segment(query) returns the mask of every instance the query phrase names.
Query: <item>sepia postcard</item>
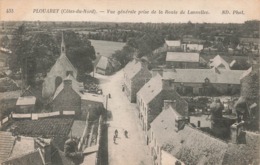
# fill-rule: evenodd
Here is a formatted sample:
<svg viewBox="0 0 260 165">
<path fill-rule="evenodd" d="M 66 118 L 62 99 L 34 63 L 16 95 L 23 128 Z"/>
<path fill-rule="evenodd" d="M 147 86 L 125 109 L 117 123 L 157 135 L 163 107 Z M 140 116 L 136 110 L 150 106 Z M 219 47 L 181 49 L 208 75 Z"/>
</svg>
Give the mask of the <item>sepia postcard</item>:
<svg viewBox="0 0 260 165">
<path fill-rule="evenodd" d="M 25 1 L 15 0 L 0 0 L 0 165 L 209 165 L 260 165 L 260 111 L 259 102 L 260 12 L 260 0 L 149 0 L 29 0 Z"/>
</svg>

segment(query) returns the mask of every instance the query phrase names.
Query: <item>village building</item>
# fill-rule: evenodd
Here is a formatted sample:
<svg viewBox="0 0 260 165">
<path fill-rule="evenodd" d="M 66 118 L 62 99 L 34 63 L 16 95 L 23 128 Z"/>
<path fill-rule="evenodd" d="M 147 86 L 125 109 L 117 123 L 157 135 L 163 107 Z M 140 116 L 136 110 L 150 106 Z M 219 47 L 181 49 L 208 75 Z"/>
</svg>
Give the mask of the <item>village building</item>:
<svg viewBox="0 0 260 165">
<path fill-rule="evenodd" d="M 153 158 L 155 164 L 161 165 L 180 164 L 178 165 L 191 164 L 217 164 L 221 165 L 236 164 L 259 164 L 259 152 L 258 148 L 254 146 L 260 142 L 260 136 L 254 133 L 243 131 L 242 132 L 240 124 L 233 124 L 230 128 L 230 140 L 224 141 L 194 127 L 186 121 L 184 116 L 175 108 L 173 103 L 166 102 L 163 110 L 155 119 L 151 124 L 150 135 L 151 139 L 149 144 Z"/>
<path fill-rule="evenodd" d="M 100 95 L 91 93 L 84 93 L 81 98 L 81 106 L 82 116 L 88 117 L 87 116 L 87 114 L 89 114 L 89 118 L 92 119 L 98 117 L 96 116 L 100 116 L 103 111 L 105 107 L 104 108 L 105 99 L 104 95 Z"/>
<path fill-rule="evenodd" d="M 125 66 L 124 71 L 123 89 L 127 97 L 130 101 L 131 102 L 136 102 L 136 94 L 151 77 L 151 74 L 147 67 L 147 65 L 146 63 L 136 59 L 135 59 L 131 61 Z"/>
<path fill-rule="evenodd" d="M 47 74 L 46 78 L 44 80 L 42 92 L 42 96 L 45 98 L 49 98 L 49 97 L 53 96 L 53 95 L 57 88 L 62 82 L 69 74 L 76 78 L 77 76 L 77 70 L 72 64 L 69 60 L 66 55 L 65 42 L 64 43 L 63 32 L 62 34 L 61 53 L 59 58 L 57 59 L 55 63 L 51 69 Z"/>
<path fill-rule="evenodd" d="M 240 114 L 246 116 L 243 118 L 247 118 L 249 125 L 250 129 L 259 129 L 260 125 L 259 118 L 259 94 L 260 96 L 259 87 L 259 65 L 255 64 L 253 64 L 251 68 L 244 72 L 242 76 L 240 77 L 241 85 L 241 91 L 239 100 L 238 100 L 235 105 L 237 108 L 239 103 L 240 103 L 239 107 L 241 108 L 238 110 Z M 242 99 L 244 103 L 244 106 L 241 102 L 240 99 Z"/>
<path fill-rule="evenodd" d="M 203 45 L 201 44 L 182 44 L 182 48 L 184 52 L 201 52 L 199 51 L 203 50 Z"/>
<path fill-rule="evenodd" d="M 230 70 L 230 68 L 229 63 L 224 60 L 220 55 L 215 56 L 213 59 L 210 59 L 210 63 L 209 64 L 210 68 L 214 68 L 213 67 L 220 69 L 225 69 Z"/>
<path fill-rule="evenodd" d="M 17 99 L 16 106 L 17 106 L 16 113 L 34 113 L 35 111 L 35 109 L 36 97 L 32 96 L 23 96 L 25 97 L 20 97 Z"/>
<path fill-rule="evenodd" d="M 159 115 L 162 109 L 164 100 L 178 100 L 177 104 L 176 105 L 177 108 L 182 107 L 184 107 L 184 109 L 188 109 L 188 105 L 186 101 L 182 99 L 181 98 L 179 94 L 174 90 L 174 87 L 172 83 L 172 80 L 163 79 L 159 74 L 157 74 L 143 86 L 137 94 L 137 104 L 139 111 L 139 116 L 141 124 L 143 129 L 146 134 L 150 127 L 150 123 L 155 119 L 157 115 Z"/>
<path fill-rule="evenodd" d="M 181 38 L 183 39 L 180 41 L 184 44 L 202 44 L 206 41 L 201 39 L 200 39 L 189 36 L 187 36 L 189 37 L 185 36 Z"/>
<path fill-rule="evenodd" d="M 181 49 L 181 41 L 179 40 L 165 40 L 164 48 L 168 51 L 170 52 L 175 51 L 180 51 Z"/>
<path fill-rule="evenodd" d="M 108 75 L 112 73 L 113 71 L 113 67 L 111 62 L 108 57 L 102 56 L 101 56 L 96 66 L 95 67 L 95 72 L 103 75 Z"/>
<path fill-rule="evenodd" d="M 200 59 L 200 55 L 198 53 L 194 53 L 178 52 L 167 52 L 166 59 L 166 64 L 167 66 L 171 66 L 175 68 L 197 68 L 199 67 Z"/>
<path fill-rule="evenodd" d="M 177 69 L 173 68 L 175 69 L 170 69 L 162 71 L 159 71 L 163 76 L 164 79 L 167 79 L 172 80 L 172 84 L 178 93 L 182 95 L 202 95 L 206 96 L 211 95 L 231 95 L 238 94 L 240 91 L 240 79 L 241 75 L 245 72 L 242 70 L 230 70 L 213 68 L 211 69 Z"/>
<path fill-rule="evenodd" d="M 84 88 L 83 83 L 81 83 L 77 82 L 75 78 L 71 75 L 69 74 L 63 81 L 59 86 L 55 92 L 52 102 L 53 111 L 75 111 L 76 116 L 79 117 L 80 117 L 81 113 L 81 97 L 83 93 Z"/>
<path fill-rule="evenodd" d="M 9 136 L 11 142 L 12 142 L 8 150 L 11 150 L 11 152 L 12 153 L 6 152 L 10 154 L 1 161 L 0 160 L 1 165 L 38 165 L 54 164 L 65 165 L 76 165 L 73 161 L 66 157 L 64 153 L 60 150 L 53 146 L 52 141 L 51 139 L 37 138 L 27 137 L 23 136 L 15 137 L 9 132 L 1 132 L 0 134 L 3 135 L 5 134 L 4 138 L 5 137 Z M 7 151 L 7 148 L 4 149 Z"/>
</svg>

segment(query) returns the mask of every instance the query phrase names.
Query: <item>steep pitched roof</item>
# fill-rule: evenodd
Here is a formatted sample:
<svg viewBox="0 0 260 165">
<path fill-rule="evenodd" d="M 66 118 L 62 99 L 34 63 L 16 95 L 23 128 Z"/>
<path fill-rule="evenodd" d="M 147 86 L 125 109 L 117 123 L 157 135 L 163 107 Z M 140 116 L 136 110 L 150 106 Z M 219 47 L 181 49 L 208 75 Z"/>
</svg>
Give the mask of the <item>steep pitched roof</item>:
<svg viewBox="0 0 260 165">
<path fill-rule="evenodd" d="M 14 138 L 10 132 L 6 132 L 0 131 L 0 163 L 2 162 L 9 157 L 12 151 L 15 141 L 15 136 Z"/>
<path fill-rule="evenodd" d="M 138 95 L 143 96 L 142 98 L 145 103 L 147 104 L 151 101 L 152 101 L 154 97 L 158 95 L 162 90 L 163 89 L 162 86 L 163 85 L 162 82 L 162 78 L 158 73 L 156 76 L 152 78 L 141 88 L 137 94 Z"/>
<path fill-rule="evenodd" d="M 83 94 L 79 92 L 84 89 L 83 83 L 79 83 L 73 76 L 69 74 L 64 80 L 71 80 L 72 82 L 72 89 L 80 96 Z M 54 100 L 64 88 L 64 82 L 62 82 L 58 87 L 55 92 L 53 98 Z"/>
<path fill-rule="evenodd" d="M 20 139 L 15 141 L 15 146 L 14 144 L 13 150 L 10 156 L 11 157 L 16 157 L 30 152 L 35 151 L 34 144 L 34 138 L 30 137 L 21 136 L 18 138 Z"/>
<path fill-rule="evenodd" d="M 3 165 L 10 165 L 8 164 L 17 165 L 43 165 L 45 164 L 44 161 L 41 151 L 38 149 L 36 150 L 26 154 L 20 155 L 15 157 L 11 157 L 7 159 L 7 160 L 3 162 Z"/>
<path fill-rule="evenodd" d="M 135 59 L 133 60 L 127 64 L 125 68 L 124 69 L 125 74 L 127 75 L 128 79 L 131 79 L 137 75 L 137 73 L 141 71 L 142 67 L 145 67 L 143 66 L 142 66 L 142 62 Z"/>
<path fill-rule="evenodd" d="M 166 61 L 170 61 L 185 62 L 199 62 L 200 58 L 199 59 L 199 55 L 198 53 L 194 53 L 178 52 L 167 52 L 166 59 Z"/>
<path fill-rule="evenodd" d="M 110 66 L 108 65 L 111 65 L 108 58 L 104 56 L 101 56 L 96 66 L 96 68 L 100 68 L 105 70 L 106 69 Z"/>
<path fill-rule="evenodd" d="M 165 40 L 165 41 L 167 45 L 167 46 L 171 46 L 180 47 L 181 45 L 181 41 L 179 40 Z"/>
<path fill-rule="evenodd" d="M 241 70 L 230 70 L 213 68 L 211 69 L 180 69 L 168 70 L 164 70 L 163 74 L 163 78 L 166 79 L 174 79 L 175 82 L 192 83 L 204 83 L 206 78 L 208 78 L 211 83 L 220 84 L 240 84 L 240 77 L 243 73 L 245 71 Z"/>
<path fill-rule="evenodd" d="M 16 105 L 34 105 L 36 101 L 36 97 L 32 96 L 26 96 L 22 97 L 19 97 L 16 103 Z"/>
<path fill-rule="evenodd" d="M 229 64 L 219 55 L 215 56 L 213 59 L 209 60 L 211 61 L 210 66 L 212 67 L 216 67 L 217 68 L 222 65 L 226 68 L 224 69 L 230 70 Z"/>
<path fill-rule="evenodd" d="M 260 135 L 255 133 L 250 132 L 246 132 L 245 139 L 245 144 L 234 144 L 230 143 L 228 144 L 228 148 L 226 154 L 224 158 L 223 164 L 226 165 L 230 165 L 249 164 L 259 164 L 260 162 L 260 157 L 259 159 L 260 152 L 259 148 L 260 140 Z"/>
</svg>

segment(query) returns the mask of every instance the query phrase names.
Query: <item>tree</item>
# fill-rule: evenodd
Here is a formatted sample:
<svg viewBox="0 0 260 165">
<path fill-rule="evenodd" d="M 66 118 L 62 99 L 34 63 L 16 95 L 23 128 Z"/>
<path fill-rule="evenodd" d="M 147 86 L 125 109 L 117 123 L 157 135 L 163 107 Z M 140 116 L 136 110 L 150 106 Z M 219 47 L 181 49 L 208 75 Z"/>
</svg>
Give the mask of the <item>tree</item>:
<svg viewBox="0 0 260 165">
<path fill-rule="evenodd" d="M 78 73 L 79 77 L 83 77 L 86 72 L 90 72 L 93 71 L 93 66 L 92 61 L 96 59 L 95 50 L 90 41 L 88 40 L 86 35 L 81 35 L 72 31 L 66 31 L 66 33 L 64 33 L 64 38 L 66 46 L 66 54 L 69 59 L 74 66 L 74 67 L 78 69 Z M 58 35 L 58 40 L 62 41 L 61 40 L 61 34 Z"/>
</svg>

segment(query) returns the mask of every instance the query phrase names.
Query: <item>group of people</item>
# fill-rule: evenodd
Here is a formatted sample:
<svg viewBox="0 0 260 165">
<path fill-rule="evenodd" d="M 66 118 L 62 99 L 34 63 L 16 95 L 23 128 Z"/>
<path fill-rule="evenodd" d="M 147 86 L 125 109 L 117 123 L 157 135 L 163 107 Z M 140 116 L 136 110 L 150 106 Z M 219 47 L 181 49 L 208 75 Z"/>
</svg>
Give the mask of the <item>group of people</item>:
<svg viewBox="0 0 260 165">
<path fill-rule="evenodd" d="M 115 144 L 116 142 L 117 137 L 118 139 L 118 130 L 116 128 L 115 133 L 113 138 L 114 142 Z M 126 129 L 124 132 L 125 137 L 128 138 L 128 131 Z"/>
</svg>

